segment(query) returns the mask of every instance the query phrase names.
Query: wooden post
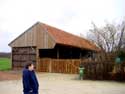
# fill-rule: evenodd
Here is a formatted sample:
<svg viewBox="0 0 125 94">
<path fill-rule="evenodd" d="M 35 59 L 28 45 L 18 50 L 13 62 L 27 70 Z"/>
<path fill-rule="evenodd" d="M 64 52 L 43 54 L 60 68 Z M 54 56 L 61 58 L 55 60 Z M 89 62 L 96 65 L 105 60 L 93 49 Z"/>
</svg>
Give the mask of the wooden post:
<svg viewBox="0 0 125 94">
<path fill-rule="evenodd" d="M 82 52 L 81 54 L 82 49 L 80 52 L 80 65 L 82 61 L 81 58 L 82 60 Z"/>
<path fill-rule="evenodd" d="M 11 48 L 11 69 L 14 69 L 13 60 L 13 48 Z"/>
<path fill-rule="evenodd" d="M 40 66 L 39 64 L 40 62 L 39 53 L 39 49 L 36 47 L 36 70 L 39 71 L 40 71 L 40 67 L 39 69 Z"/>
<path fill-rule="evenodd" d="M 52 70 L 52 61 L 53 60 L 49 59 L 49 71 L 51 74 Z"/>
<path fill-rule="evenodd" d="M 59 51 L 59 48 L 57 48 L 57 59 L 59 59 L 59 53 L 60 55 Z"/>
</svg>

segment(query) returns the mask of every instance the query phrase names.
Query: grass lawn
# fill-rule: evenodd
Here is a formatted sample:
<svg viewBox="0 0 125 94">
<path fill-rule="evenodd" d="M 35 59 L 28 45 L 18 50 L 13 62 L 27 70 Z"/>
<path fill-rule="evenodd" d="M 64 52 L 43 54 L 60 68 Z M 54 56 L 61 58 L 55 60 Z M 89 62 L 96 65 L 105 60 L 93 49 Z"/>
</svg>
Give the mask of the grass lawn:
<svg viewBox="0 0 125 94">
<path fill-rule="evenodd" d="M 7 70 L 11 69 L 11 63 L 9 58 L 0 58 L 0 70 Z"/>
</svg>

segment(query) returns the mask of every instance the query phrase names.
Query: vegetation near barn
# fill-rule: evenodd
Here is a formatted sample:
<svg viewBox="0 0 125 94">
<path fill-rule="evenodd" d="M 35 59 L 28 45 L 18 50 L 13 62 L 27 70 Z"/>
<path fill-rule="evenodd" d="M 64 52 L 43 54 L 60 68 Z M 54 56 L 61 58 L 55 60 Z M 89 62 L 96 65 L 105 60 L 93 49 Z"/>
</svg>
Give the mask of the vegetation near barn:
<svg viewBox="0 0 125 94">
<path fill-rule="evenodd" d="M 83 64 L 85 67 L 86 77 L 88 77 L 88 79 L 107 79 L 123 81 L 124 80 L 125 82 L 125 51 L 124 53 L 125 47 L 125 20 L 124 20 L 119 24 L 106 23 L 103 27 L 99 27 L 92 23 L 93 28 L 91 29 L 90 30 L 87 37 L 88 37 L 89 41 L 90 40 L 94 43 L 102 50 L 99 51 L 101 52 L 97 54 L 96 58 L 97 63 L 92 63 Z"/>
</svg>

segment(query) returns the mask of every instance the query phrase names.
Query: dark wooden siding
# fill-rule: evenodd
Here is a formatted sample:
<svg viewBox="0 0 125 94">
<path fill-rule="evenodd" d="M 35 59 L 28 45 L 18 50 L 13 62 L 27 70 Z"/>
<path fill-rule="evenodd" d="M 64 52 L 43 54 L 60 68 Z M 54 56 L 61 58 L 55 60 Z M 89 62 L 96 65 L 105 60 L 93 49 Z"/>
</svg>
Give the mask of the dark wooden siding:
<svg viewBox="0 0 125 94">
<path fill-rule="evenodd" d="M 15 69 L 19 69 L 25 66 L 25 64 L 29 61 L 31 61 L 35 63 L 36 61 L 36 48 L 34 47 L 14 47 L 12 50 L 12 67 Z"/>
</svg>

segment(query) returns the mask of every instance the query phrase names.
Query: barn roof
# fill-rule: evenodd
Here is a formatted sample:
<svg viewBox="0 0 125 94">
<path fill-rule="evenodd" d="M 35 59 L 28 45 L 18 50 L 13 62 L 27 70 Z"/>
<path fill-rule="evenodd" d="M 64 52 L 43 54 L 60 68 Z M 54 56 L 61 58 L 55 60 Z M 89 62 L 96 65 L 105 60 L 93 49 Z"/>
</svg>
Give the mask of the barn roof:
<svg viewBox="0 0 125 94">
<path fill-rule="evenodd" d="M 84 38 L 80 37 L 76 35 L 74 35 L 72 34 L 57 28 L 50 26 L 46 24 L 41 23 L 42 26 L 47 30 L 50 35 L 52 35 L 55 40 L 57 44 L 67 45 L 76 47 L 86 49 L 95 51 L 99 51 L 99 49 L 95 44 Z"/>
<path fill-rule="evenodd" d="M 57 45 L 58 44 L 70 46 L 77 47 L 78 48 L 91 50 L 95 51 L 99 51 L 99 48 L 93 43 L 86 39 L 72 34 L 62 30 L 49 25 L 42 23 L 38 22 L 30 28 L 14 40 L 8 45 L 11 45 L 13 43 L 30 29 L 33 27 L 35 27 L 38 23 L 41 27 L 42 28 L 43 28 L 45 32 L 46 32 L 53 38 Z"/>
</svg>

